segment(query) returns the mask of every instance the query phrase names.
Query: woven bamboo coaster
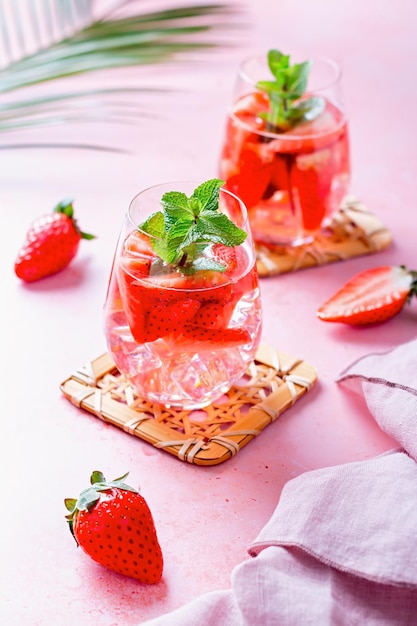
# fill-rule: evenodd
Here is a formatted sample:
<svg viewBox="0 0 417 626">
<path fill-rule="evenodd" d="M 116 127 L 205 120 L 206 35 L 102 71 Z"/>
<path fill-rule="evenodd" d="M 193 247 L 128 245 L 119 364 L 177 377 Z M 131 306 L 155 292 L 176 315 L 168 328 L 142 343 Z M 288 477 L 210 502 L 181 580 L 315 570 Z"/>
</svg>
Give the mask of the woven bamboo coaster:
<svg viewBox="0 0 417 626">
<path fill-rule="evenodd" d="M 126 432 L 142 439 L 188 463 L 205 466 L 219 464 L 229 459 L 304 395 L 317 380 L 315 368 L 300 359 L 274 349 L 265 345 L 261 345 L 240 384 L 235 386 L 216 403 L 197 411 L 186 411 L 171 409 L 145 401 L 137 395 L 127 380 L 119 372 L 110 356 L 106 353 L 81 368 L 60 384 L 61 391 L 73 404 L 122 429 Z"/>
<path fill-rule="evenodd" d="M 369 212 L 365 206 L 352 196 L 348 196 L 342 206 L 326 229 L 320 232 L 313 242 L 304 246 L 294 247 L 272 247 L 261 245 L 256 245 L 258 273 L 260 277 L 266 277 L 330 263 L 368 254 L 376 253 L 388 247 L 392 241 L 392 236 L 389 231 L 376 216 Z"/>
</svg>

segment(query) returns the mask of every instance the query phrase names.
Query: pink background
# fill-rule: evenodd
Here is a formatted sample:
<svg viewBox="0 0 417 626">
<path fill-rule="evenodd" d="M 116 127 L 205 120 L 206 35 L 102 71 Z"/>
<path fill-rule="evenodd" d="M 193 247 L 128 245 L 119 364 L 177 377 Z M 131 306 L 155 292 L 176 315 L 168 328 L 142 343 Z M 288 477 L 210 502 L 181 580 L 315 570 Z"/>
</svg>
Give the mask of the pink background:
<svg viewBox="0 0 417 626">
<path fill-rule="evenodd" d="M 131 83 L 177 86 L 182 92 L 144 97 L 153 119 L 139 117 L 134 125 L 104 124 L 98 116 L 89 123 L 1 135 L 0 156 L 0 204 L 3 215 L 0 249 L 2 284 L 1 366 L 2 408 L 1 460 L 2 466 L 0 620 L 9 626 L 65 626 L 71 623 L 116 626 L 137 624 L 181 605 L 204 592 L 230 586 L 230 570 L 247 557 L 247 548 L 274 511 L 283 485 L 292 478 L 311 469 L 369 458 L 392 447 L 392 442 L 378 430 L 361 398 L 334 383 L 338 374 L 354 360 L 370 352 L 381 352 L 416 337 L 417 306 L 415 302 L 387 324 L 363 329 L 322 323 L 316 319 L 315 310 L 353 274 L 375 265 L 404 264 L 416 270 L 416 177 L 417 89 L 414 77 L 416 5 L 413 1 L 367 3 L 362 0 L 249 0 L 246 4 L 250 26 L 244 44 L 185 64 L 108 73 L 95 78 L 96 84 Z M 335 58 L 343 68 L 345 93 L 349 111 L 353 174 L 352 190 L 392 231 L 395 243 L 383 253 L 261 281 L 264 312 L 263 341 L 316 365 L 320 381 L 313 390 L 232 459 L 222 465 L 206 468 L 193 467 L 77 409 L 61 396 L 59 385 L 73 370 L 105 351 L 102 327 L 102 308 L 117 234 L 130 199 L 143 188 L 154 183 L 187 178 L 202 180 L 215 176 L 225 117 L 239 58 L 273 47 L 310 56 L 321 54 Z M 66 527 L 63 498 L 76 495 L 85 487 L 92 469 L 101 469 L 109 479 L 130 471 L 130 483 L 139 486 L 153 513 L 165 559 L 164 577 L 159 585 L 148 587 L 100 568 L 77 549 Z M 13 263 L 29 222 L 67 196 L 73 197 L 80 227 L 98 236 L 94 242 L 82 242 L 78 256 L 65 273 L 30 286 L 23 286 L 13 274 Z M 88 143 L 117 146 L 123 153 L 64 148 L 10 148 L 11 144 L 26 144 L 40 141 Z M 81 86 L 93 85 L 91 78 L 78 80 Z"/>
</svg>

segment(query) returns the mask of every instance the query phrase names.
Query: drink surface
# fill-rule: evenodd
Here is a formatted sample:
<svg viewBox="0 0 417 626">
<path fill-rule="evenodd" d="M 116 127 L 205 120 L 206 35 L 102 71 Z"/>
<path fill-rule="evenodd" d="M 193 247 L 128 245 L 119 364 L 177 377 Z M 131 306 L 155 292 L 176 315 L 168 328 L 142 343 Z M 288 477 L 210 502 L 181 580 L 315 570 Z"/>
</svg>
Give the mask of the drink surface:
<svg viewBox="0 0 417 626">
<path fill-rule="evenodd" d="M 105 330 L 108 347 L 119 369 L 125 373 L 140 395 L 149 400 L 171 406 L 191 409 L 209 404 L 239 380 L 252 359 L 260 338 L 261 316 L 258 281 L 252 249 L 243 245 L 231 249 L 216 243 L 204 252 L 226 266 L 225 271 L 201 270 L 191 275 L 184 275 L 179 271 L 158 262 L 147 237 L 135 230 L 124 241 L 113 267 L 105 309 Z"/>
<path fill-rule="evenodd" d="M 315 120 L 302 123 L 290 130 L 280 134 L 269 130 L 262 114 L 268 110 L 268 98 L 260 93 L 253 93 L 243 97 L 236 103 L 227 119 L 224 144 L 220 159 L 219 174 L 226 182 L 225 187 L 240 197 L 247 206 L 253 236 L 258 243 L 296 245 L 306 239 L 321 227 L 326 218 L 338 209 L 348 190 L 350 175 L 349 146 L 347 123 L 343 113 L 329 101 L 325 101 L 325 109 Z"/>
</svg>

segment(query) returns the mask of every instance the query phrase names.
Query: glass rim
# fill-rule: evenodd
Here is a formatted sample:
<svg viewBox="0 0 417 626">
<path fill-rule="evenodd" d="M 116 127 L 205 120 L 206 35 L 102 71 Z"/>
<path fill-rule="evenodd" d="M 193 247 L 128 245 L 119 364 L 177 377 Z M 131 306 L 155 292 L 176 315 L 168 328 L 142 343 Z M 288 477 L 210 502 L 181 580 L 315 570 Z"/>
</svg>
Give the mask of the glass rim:
<svg viewBox="0 0 417 626">
<path fill-rule="evenodd" d="M 258 129 L 244 122 L 234 111 L 235 105 L 242 99 L 252 93 L 257 93 L 264 94 L 264 92 L 256 88 L 257 81 L 253 80 L 244 70 L 245 65 L 252 61 L 259 61 L 265 64 L 266 68 L 268 67 L 267 56 L 264 54 L 251 54 L 243 60 L 239 67 L 238 75 L 248 86 L 253 88 L 253 92 L 242 93 L 238 99 L 234 100 L 229 110 L 230 116 L 236 124 L 258 136 L 270 139 L 277 139 L 281 138 L 287 142 L 292 143 L 298 142 L 306 139 L 306 135 L 300 132 L 296 132 L 296 127 L 289 132 L 276 132 Z M 340 81 L 342 77 L 342 70 L 340 64 L 329 56 L 317 55 L 310 58 L 311 62 L 318 61 L 323 62 L 335 71 L 335 75 L 333 79 L 311 90 L 313 94 L 322 92 L 336 86 Z M 341 114 L 341 119 L 331 132 L 339 132 L 347 122 L 347 115 L 343 103 L 339 103 L 338 110 Z M 319 131 L 308 134 L 308 139 L 314 141 L 321 138 L 328 133 Z"/>
<path fill-rule="evenodd" d="M 167 191 L 181 191 L 180 187 L 186 185 L 193 190 L 204 183 L 186 179 L 154 184 L 143 189 L 133 197 L 129 204 L 126 219 L 132 228 L 129 232 L 137 231 L 156 241 L 159 239 L 139 228 L 137 221 L 133 217 L 132 213 L 136 200 L 148 191 L 163 189 Z M 251 231 L 247 207 L 242 199 L 231 191 L 224 187 L 225 180 L 219 190 L 222 194 L 234 199 L 239 211 L 241 222 L 235 224 L 246 232 L 246 237 L 244 242 L 237 247 L 249 245 L 253 253 L 253 261 L 255 262 L 255 255 L 253 247 L 253 240 Z M 197 288 L 193 287 L 192 291 L 198 293 L 209 291 L 215 292 L 224 288 L 224 284 L 214 285 L 201 286 Z M 158 288 L 164 291 L 189 292 L 191 287 L 173 287 L 166 285 L 159 285 Z M 245 273 L 252 266 L 250 262 L 249 265 L 241 268 L 239 274 L 233 277 L 233 281 Z M 150 277 L 143 278 L 135 277 L 138 282 L 148 287 Z M 153 211 L 148 212 L 150 215 L 159 209 L 155 206 Z M 248 262 L 252 256 L 248 255 Z M 159 200 L 156 196 L 153 200 Z"/>
<path fill-rule="evenodd" d="M 140 229 L 139 226 L 133 218 L 132 213 L 135 201 L 141 196 L 147 192 L 152 190 L 156 190 L 159 188 L 171 186 L 172 187 L 171 191 L 178 191 L 174 186 L 187 185 L 194 185 L 193 190 L 203 183 L 187 179 L 183 179 L 181 180 L 167 181 L 167 182 L 150 185 L 134 195 L 129 204 L 127 212 L 127 218 L 134 228 L 147 235 L 156 239 L 158 238 Z M 242 212 L 242 227 L 246 227 L 249 225 L 248 210 L 243 200 L 238 196 L 223 186 L 219 190 L 219 191 L 235 199 L 240 207 Z M 224 185 L 227 183 L 224 180 Z"/>
<path fill-rule="evenodd" d="M 336 125 L 332 131 L 324 132 L 316 132 L 307 134 L 297 133 L 292 130 L 291 133 L 287 132 L 277 132 L 275 133 L 270 131 L 257 129 L 241 120 L 234 112 L 233 107 L 230 112 L 230 117 L 233 118 L 234 123 L 249 131 L 252 134 L 272 139 L 281 139 L 287 143 L 291 143 L 309 140 L 314 141 L 325 136 L 327 134 L 331 135 L 340 131 L 347 121 L 347 117 L 345 113 L 341 111 L 342 115 L 340 122 Z"/>
<path fill-rule="evenodd" d="M 343 72 L 340 64 L 334 58 L 323 55 L 317 55 L 305 60 L 311 61 L 314 66 L 314 61 L 319 61 L 333 68 L 335 72 L 335 77 L 328 82 L 315 88 L 315 90 L 320 91 L 331 88 L 340 82 L 343 76 Z M 248 56 L 244 59 L 241 62 L 238 69 L 238 75 L 240 75 L 245 82 L 255 87 L 257 81 L 253 81 L 249 75 L 244 72 L 244 66 L 248 63 L 255 60 L 264 62 L 268 68 L 267 53 L 256 53 Z"/>
</svg>

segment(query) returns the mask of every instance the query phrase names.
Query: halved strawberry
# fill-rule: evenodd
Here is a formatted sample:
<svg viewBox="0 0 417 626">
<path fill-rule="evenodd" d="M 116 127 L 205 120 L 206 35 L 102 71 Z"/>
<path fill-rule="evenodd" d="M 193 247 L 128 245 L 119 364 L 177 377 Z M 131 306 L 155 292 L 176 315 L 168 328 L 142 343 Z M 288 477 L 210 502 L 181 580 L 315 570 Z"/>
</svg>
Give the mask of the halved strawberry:
<svg viewBox="0 0 417 626">
<path fill-rule="evenodd" d="M 180 329 L 187 323 L 191 321 L 200 307 L 200 302 L 189 298 L 177 302 L 157 304 L 147 311 L 145 317 L 143 324 L 143 334 L 141 334 L 143 342 L 152 342 L 159 338 L 164 337 Z M 133 328 L 132 333 L 137 341 L 141 341 L 135 335 Z"/>
<path fill-rule="evenodd" d="M 239 197 L 244 203 L 248 209 L 256 205 L 262 198 L 271 180 L 273 163 L 272 160 L 268 162 L 263 162 L 259 155 L 253 150 L 249 149 L 244 149 L 240 155 L 239 168 L 239 172 L 226 180 L 225 188 Z"/>
<path fill-rule="evenodd" d="M 131 331 L 136 341 L 140 343 L 150 342 L 174 332 L 180 332 L 184 326 L 192 321 L 198 325 L 204 325 L 207 321 L 207 316 L 214 317 L 214 312 L 210 306 L 207 311 L 207 315 L 194 322 L 194 317 L 202 306 L 216 304 L 223 313 L 223 324 L 228 314 L 226 326 L 230 319 L 236 300 L 233 294 L 233 285 L 224 273 L 211 270 L 199 271 L 192 275 L 183 275 L 177 272 L 156 276 L 151 276 L 144 280 L 135 280 L 128 269 L 131 258 L 126 265 L 126 258 L 122 265 L 123 271 L 119 271 L 119 284 L 125 311 Z"/>
<path fill-rule="evenodd" d="M 144 233 L 138 230 L 131 233 L 127 238 L 124 244 L 124 250 L 129 256 L 137 254 L 147 256 L 145 257 L 155 258 L 156 254 L 153 249 L 151 244 L 150 237 Z"/>
<path fill-rule="evenodd" d="M 162 302 L 158 300 L 139 302 L 133 302 L 131 299 L 125 302 L 125 310 L 131 332 L 137 342 L 142 343 L 155 341 L 156 339 L 164 337 L 175 331 L 179 330 L 185 325 L 191 321 L 200 307 L 200 301 L 188 298 L 173 301 Z"/>
<path fill-rule="evenodd" d="M 222 272 L 213 270 L 201 270 L 191 275 L 184 275 L 178 272 L 151 276 L 146 283 L 135 283 L 136 289 L 147 292 L 141 297 L 146 297 L 150 299 L 159 299 L 165 301 L 174 301 L 191 297 L 202 301 L 215 299 L 219 301 L 228 301 L 230 297 L 232 287 L 230 282 L 230 278 Z"/>
<path fill-rule="evenodd" d="M 292 178 L 293 184 L 297 187 L 302 211 L 302 215 L 303 225 L 306 230 L 315 230 L 319 228 L 326 214 L 328 209 L 327 205 L 332 183 L 333 177 L 336 171 L 332 150 L 327 149 L 305 155 L 298 155 L 296 159 L 295 165 L 292 170 Z"/>
<path fill-rule="evenodd" d="M 217 329 L 187 326 L 183 331 L 175 340 L 175 344 L 178 350 L 185 351 L 197 351 L 232 348 L 251 342 L 251 336 L 247 329 L 243 328 L 221 328 Z"/>
<path fill-rule="evenodd" d="M 132 277 L 132 278 L 137 277 L 141 278 L 149 275 L 149 273 L 152 261 L 150 257 L 139 255 L 132 258 L 121 258 L 120 263 L 125 269 Z"/>
<path fill-rule="evenodd" d="M 259 92 L 253 92 L 242 97 L 235 105 L 233 111 L 235 116 L 246 121 L 248 117 L 252 117 L 252 124 L 257 129 L 265 124 L 264 120 L 261 118 L 260 113 L 266 113 L 269 109 L 269 99 L 266 94 Z"/>
<path fill-rule="evenodd" d="M 289 189 L 291 185 L 290 178 L 290 172 L 295 159 L 294 155 L 282 153 L 284 154 L 275 153 L 272 170 L 271 185 L 274 190 L 282 190 L 284 191 Z"/>
<path fill-rule="evenodd" d="M 220 329 L 218 328 L 226 329 L 229 323 L 236 305 L 236 301 L 234 300 L 223 304 L 216 302 L 207 302 L 201 303 L 201 306 L 195 314 L 190 322 L 191 325 L 209 329 Z"/>
<path fill-rule="evenodd" d="M 156 255 L 151 245 L 149 237 L 145 234 L 137 230 L 132 232 L 127 238 L 124 243 L 124 247 L 123 256 L 121 260 L 127 271 L 134 275 L 145 276 L 149 274 L 152 263 L 156 258 Z"/>
<path fill-rule="evenodd" d="M 364 325 L 384 322 L 400 312 L 406 302 L 410 300 L 413 295 L 417 295 L 417 271 L 409 271 L 403 266 L 382 266 L 367 270 L 356 275 L 318 309 L 317 315 L 322 321 L 339 322 L 354 325 Z"/>
<path fill-rule="evenodd" d="M 247 144 L 257 144 L 260 138 L 258 132 L 264 128 L 265 122 L 261 117 L 260 113 L 268 111 L 268 98 L 259 93 L 253 93 L 247 95 L 237 102 L 227 122 L 225 132 L 225 139 L 220 161 L 220 165 L 222 172 L 221 177 L 229 177 L 239 160 L 241 154 Z"/>
<path fill-rule="evenodd" d="M 311 120 L 296 125 L 291 129 L 280 134 L 267 145 L 268 149 L 278 153 L 306 154 L 318 150 L 330 147 L 337 141 L 342 139 L 346 141 L 346 135 L 347 123 L 343 118 L 343 113 L 327 100 L 325 111 L 319 116 Z"/>
<path fill-rule="evenodd" d="M 214 260 L 224 265 L 228 271 L 232 271 L 236 269 L 238 264 L 237 253 L 237 247 L 232 247 L 226 246 L 223 244 L 215 244 L 212 248 L 212 252 Z"/>
</svg>

